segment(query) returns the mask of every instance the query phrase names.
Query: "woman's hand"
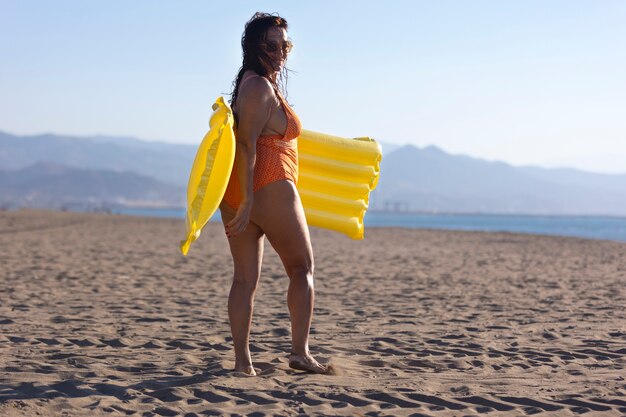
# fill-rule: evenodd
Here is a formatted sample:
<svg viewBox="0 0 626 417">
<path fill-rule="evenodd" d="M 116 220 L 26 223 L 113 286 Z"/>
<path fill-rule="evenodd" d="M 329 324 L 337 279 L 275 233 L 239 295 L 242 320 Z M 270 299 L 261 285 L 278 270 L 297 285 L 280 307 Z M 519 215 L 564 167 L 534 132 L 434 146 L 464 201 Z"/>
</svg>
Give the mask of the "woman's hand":
<svg viewBox="0 0 626 417">
<path fill-rule="evenodd" d="M 247 201 L 242 201 L 233 219 L 225 225 L 226 234 L 229 239 L 235 237 L 244 231 L 249 223 L 252 209 L 252 203 Z"/>
</svg>

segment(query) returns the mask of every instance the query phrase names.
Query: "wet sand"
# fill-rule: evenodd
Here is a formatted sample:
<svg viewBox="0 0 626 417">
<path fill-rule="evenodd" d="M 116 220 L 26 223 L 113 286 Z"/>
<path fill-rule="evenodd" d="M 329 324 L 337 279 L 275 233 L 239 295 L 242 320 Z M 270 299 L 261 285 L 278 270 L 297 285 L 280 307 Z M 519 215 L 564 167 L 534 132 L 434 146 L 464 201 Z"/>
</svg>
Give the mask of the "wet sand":
<svg viewBox="0 0 626 417">
<path fill-rule="evenodd" d="M 257 377 L 239 377 L 230 371 L 235 365 L 226 306 L 233 266 L 222 227 L 211 223 L 185 259 L 177 250 L 184 228 L 181 220 L 36 211 L 0 212 L 0 416 L 185 416 L 230 415 L 279 416 L 311 415 L 370 416 L 619 416 L 626 415 L 626 243 L 514 234 L 370 228 L 364 241 L 353 241 L 333 232 L 311 229 L 316 263 L 316 302 L 310 350 L 321 363 L 333 363 L 338 375 L 312 375 L 289 369 L 290 329 L 286 298 L 288 279 L 268 242 L 255 306 L 251 342 L 254 366 L 263 370 Z"/>
</svg>

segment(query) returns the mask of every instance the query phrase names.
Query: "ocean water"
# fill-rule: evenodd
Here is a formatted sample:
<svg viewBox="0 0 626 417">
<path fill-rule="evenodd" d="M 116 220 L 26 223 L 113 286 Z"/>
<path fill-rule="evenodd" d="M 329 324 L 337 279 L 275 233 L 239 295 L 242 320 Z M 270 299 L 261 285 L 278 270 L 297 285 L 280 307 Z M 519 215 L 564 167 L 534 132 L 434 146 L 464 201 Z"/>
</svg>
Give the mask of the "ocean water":
<svg viewBox="0 0 626 417">
<path fill-rule="evenodd" d="M 567 236 L 619 241 L 626 242 L 626 217 L 582 216 L 545 216 L 523 215 L 487 215 L 433 214 L 397 213 L 367 212 L 365 219 L 366 227 L 393 226 L 416 228 L 459 230 L 495 232 L 507 232 Z"/>
<path fill-rule="evenodd" d="M 444 214 L 392 213 L 369 211 L 365 216 L 364 222 L 366 227 L 395 227 L 458 230 L 496 232 L 495 231 L 578 237 L 626 242 L 626 217 L 582 216 L 545 216 L 523 215 L 478 215 Z M 115 210 L 116 213 L 141 216 L 176 218 L 185 219 L 185 209 L 150 209 L 124 208 Z M 210 221 L 220 221 L 219 209 Z"/>
</svg>

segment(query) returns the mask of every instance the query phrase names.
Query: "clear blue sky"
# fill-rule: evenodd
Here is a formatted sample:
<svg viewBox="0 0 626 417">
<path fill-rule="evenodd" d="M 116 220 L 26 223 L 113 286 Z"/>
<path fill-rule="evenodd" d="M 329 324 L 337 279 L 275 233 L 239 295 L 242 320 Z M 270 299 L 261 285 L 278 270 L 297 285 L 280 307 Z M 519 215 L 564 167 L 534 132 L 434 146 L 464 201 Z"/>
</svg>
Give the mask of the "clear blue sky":
<svg viewBox="0 0 626 417">
<path fill-rule="evenodd" d="M 369 135 L 383 142 L 424 146 L 432 143 L 450 152 L 506 161 L 514 164 L 567 165 L 601 172 L 626 172 L 626 0 L 556 1 L 325 1 L 307 2 L 285 1 L 83 1 L 0 0 L 0 130 L 21 135 L 48 132 L 76 135 L 104 134 L 183 143 L 198 143 L 205 132 L 212 102 L 221 94 L 230 92 L 232 81 L 241 62 L 240 39 L 244 24 L 255 11 L 279 12 L 290 24 L 289 34 L 296 45 L 287 65 L 294 71 L 289 81 L 289 97 L 305 128 L 348 137 Z"/>
</svg>

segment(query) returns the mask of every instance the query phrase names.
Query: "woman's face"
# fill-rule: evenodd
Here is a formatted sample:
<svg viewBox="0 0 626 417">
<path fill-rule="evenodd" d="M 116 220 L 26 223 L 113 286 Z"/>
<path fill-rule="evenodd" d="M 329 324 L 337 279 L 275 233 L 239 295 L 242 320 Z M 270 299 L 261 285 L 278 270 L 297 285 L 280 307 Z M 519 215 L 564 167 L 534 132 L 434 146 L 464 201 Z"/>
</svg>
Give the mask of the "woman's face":
<svg viewBox="0 0 626 417">
<path fill-rule="evenodd" d="M 291 49 L 291 43 L 288 39 L 286 30 L 284 28 L 272 27 L 267 30 L 266 39 L 262 42 L 261 46 L 270 59 L 273 70 L 277 72 L 281 70 L 284 64 L 288 54 Z"/>
</svg>

